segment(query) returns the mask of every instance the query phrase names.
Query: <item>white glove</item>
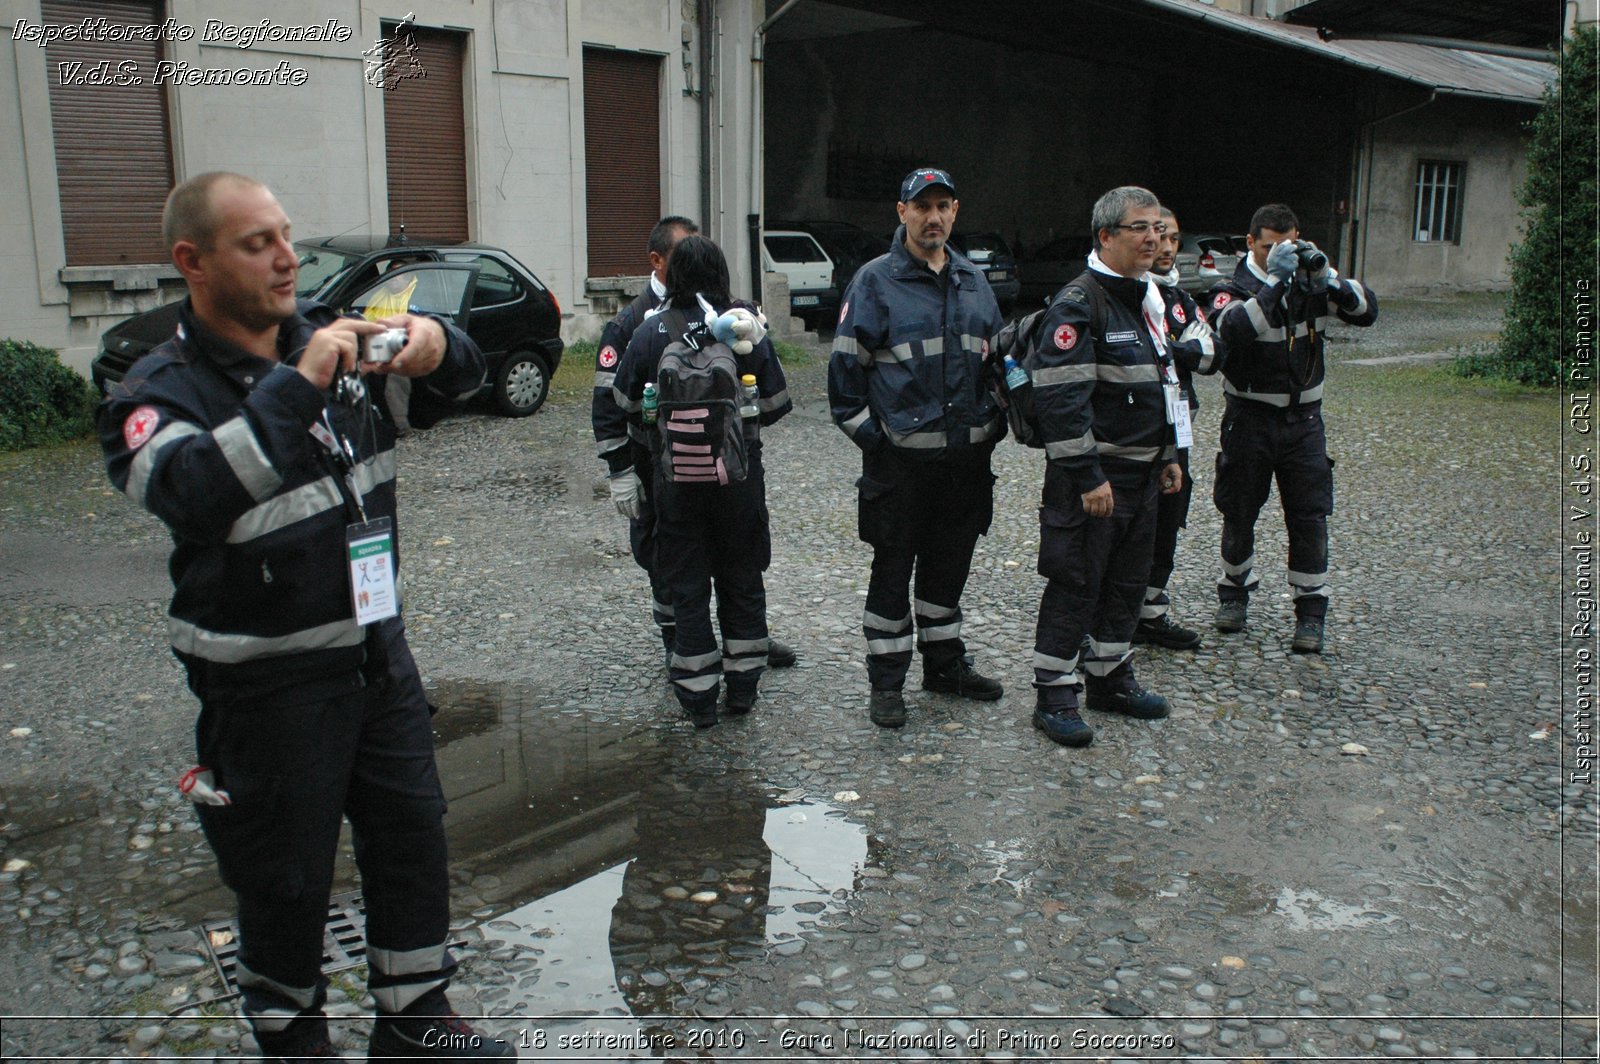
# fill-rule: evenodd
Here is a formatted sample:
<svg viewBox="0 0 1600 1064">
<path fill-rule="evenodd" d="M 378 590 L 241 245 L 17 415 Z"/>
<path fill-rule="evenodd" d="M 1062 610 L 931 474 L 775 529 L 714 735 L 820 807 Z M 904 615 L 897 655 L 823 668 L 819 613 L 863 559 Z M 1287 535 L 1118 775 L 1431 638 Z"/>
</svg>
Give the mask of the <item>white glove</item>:
<svg viewBox="0 0 1600 1064">
<path fill-rule="evenodd" d="M 1297 268 L 1296 242 L 1291 240 L 1280 240 L 1270 249 L 1266 262 L 1265 269 L 1271 279 L 1282 282 L 1292 277 Z"/>
<path fill-rule="evenodd" d="M 613 503 L 620 515 L 636 521 L 642 516 L 645 497 L 643 486 L 638 475 L 630 468 L 620 473 L 613 474 L 610 479 L 610 492 Z"/>
</svg>

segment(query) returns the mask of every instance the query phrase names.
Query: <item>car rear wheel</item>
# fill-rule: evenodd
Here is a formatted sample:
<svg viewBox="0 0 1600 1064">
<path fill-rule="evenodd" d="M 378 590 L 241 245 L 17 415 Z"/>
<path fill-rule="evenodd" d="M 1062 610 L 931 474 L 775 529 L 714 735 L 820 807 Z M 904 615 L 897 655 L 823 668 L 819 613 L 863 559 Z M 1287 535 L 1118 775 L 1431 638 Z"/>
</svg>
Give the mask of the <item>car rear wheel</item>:
<svg viewBox="0 0 1600 1064">
<path fill-rule="evenodd" d="M 545 360 L 539 355 L 524 350 L 507 355 L 497 372 L 494 393 L 495 404 L 501 413 L 510 417 L 524 417 L 532 414 L 540 408 L 547 397 L 550 374 Z"/>
</svg>

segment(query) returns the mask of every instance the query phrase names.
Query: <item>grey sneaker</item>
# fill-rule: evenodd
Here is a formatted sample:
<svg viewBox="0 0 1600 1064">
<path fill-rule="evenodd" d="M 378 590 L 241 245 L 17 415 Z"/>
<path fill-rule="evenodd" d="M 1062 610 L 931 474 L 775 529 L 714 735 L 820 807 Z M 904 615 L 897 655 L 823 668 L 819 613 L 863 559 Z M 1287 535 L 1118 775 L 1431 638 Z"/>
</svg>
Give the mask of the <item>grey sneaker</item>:
<svg viewBox="0 0 1600 1064">
<path fill-rule="evenodd" d="M 1218 631 L 1226 633 L 1235 633 L 1243 630 L 1247 620 L 1247 600 L 1229 600 L 1220 603 L 1215 616 L 1215 626 Z"/>
<path fill-rule="evenodd" d="M 1324 621 L 1319 618 L 1302 618 L 1297 621 L 1291 647 L 1294 653 L 1321 653 L 1324 645 Z"/>
</svg>

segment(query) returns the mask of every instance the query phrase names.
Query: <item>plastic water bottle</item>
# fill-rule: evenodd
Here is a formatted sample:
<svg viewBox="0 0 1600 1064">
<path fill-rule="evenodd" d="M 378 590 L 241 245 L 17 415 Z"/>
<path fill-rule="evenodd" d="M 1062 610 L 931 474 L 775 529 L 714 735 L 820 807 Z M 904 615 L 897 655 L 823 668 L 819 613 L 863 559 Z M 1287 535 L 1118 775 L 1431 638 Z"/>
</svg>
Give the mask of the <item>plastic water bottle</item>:
<svg viewBox="0 0 1600 1064">
<path fill-rule="evenodd" d="M 657 416 L 658 401 L 656 383 L 648 382 L 645 386 L 641 406 L 642 421 L 646 424 L 656 424 Z"/>
<path fill-rule="evenodd" d="M 1012 355 L 1008 354 L 1004 357 L 1004 376 L 1008 392 L 1016 393 L 1027 387 L 1031 380 L 1026 369 Z"/>
<path fill-rule="evenodd" d="M 758 403 L 759 395 L 756 378 L 753 374 L 743 374 L 741 378 L 743 401 L 740 408 L 741 419 L 750 420 L 756 419 L 759 414 L 759 407 Z"/>
</svg>

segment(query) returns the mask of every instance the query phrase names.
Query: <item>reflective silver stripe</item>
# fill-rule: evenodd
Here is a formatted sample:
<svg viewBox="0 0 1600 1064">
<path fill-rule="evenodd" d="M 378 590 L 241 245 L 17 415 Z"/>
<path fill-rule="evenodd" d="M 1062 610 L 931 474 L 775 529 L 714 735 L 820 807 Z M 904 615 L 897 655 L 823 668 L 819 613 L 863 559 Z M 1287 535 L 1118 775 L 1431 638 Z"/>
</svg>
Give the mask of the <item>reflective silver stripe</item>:
<svg viewBox="0 0 1600 1064">
<path fill-rule="evenodd" d="M 1178 449 L 1175 443 L 1163 446 L 1158 461 L 1173 462 L 1177 460 L 1177 455 Z"/>
<path fill-rule="evenodd" d="M 594 381 L 594 390 L 598 391 L 609 390 L 613 388 L 616 375 L 614 371 L 608 372 L 596 371 Z"/>
<path fill-rule="evenodd" d="M 853 336 L 845 335 L 837 335 L 834 340 L 833 353 L 853 356 L 857 354 L 859 350 L 857 342 Z"/>
<path fill-rule="evenodd" d="M 364 637 L 364 629 L 349 618 L 279 636 L 259 636 L 243 634 L 213 632 L 175 617 L 169 617 L 169 640 L 175 649 L 212 662 L 231 664 L 284 654 L 359 645 Z"/>
<path fill-rule="evenodd" d="M 374 455 L 369 459 L 354 467 L 352 474 L 358 489 L 364 497 L 381 484 L 395 479 L 397 472 L 397 455 L 392 447 Z"/>
<path fill-rule="evenodd" d="M 1154 620 L 1170 612 L 1170 603 L 1162 602 L 1153 603 L 1147 602 L 1141 605 L 1139 616 L 1139 620 Z"/>
<path fill-rule="evenodd" d="M 672 604 L 664 603 L 658 600 L 652 599 L 652 609 L 655 614 L 669 618 L 675 617 L 675 608 Z"/>
<path fill-rule="evenodd" d="M 1005 426 L 1002 417 L 998 416 L 985 425 L 976 427 L 969 430 L 969 443 L 982 443 L 1004 432 Z"/>
<path fill-rule="evenodd" d="M 736 639 L 725 639 L 724 650 L 724 655 L 737 655 L 764 654 L 768 651 L 770 639 L 763 638 L 754 640 Z"/>
<path fill-rule="evenodd" d="M 919 635 L 924 643 L 959 638 L 962 626 L 962 621 L 956 621 L 949 624 L 923 626 L 919 631 Z"/>
<path fill-rule="evenodd" d="M 1131 652 L 1131 643 L 1126 641 L 1112 642 L 1098 642 L 1091 637 L 1089 644 L 1091 658 L 1106 658 Z"/>
<path fill-rule="evenodd" d="M 765 655 L 743 657 L 732 657 L 723 659 L 723 672 L 741 672 L 762 669 L 768 665 Z"/>
<path fill-rule="evenodd" d="M 149 480 L 160 450 L 178 439 L 199 434 L 203 431 L 199 426 L 185 422 L 174 422 L 153 436 L 135 456 L 130 466 L 125 492 L 138 505 L 145 507 Z"/>
<path fill-rule="evenodd" d="M 896 632 L 905 631 L 911 628 L 913 619 L 911 613 L 898 620 L 881 617 L 867 610 L 863 616 L 863 623 L 864 627 L 886 632 Z"/>
<path fill-rule="evenodd" d="M 1326 585 L 1329 574 L 1325 571 L 1321 573 L 1303 573 L 1290 570 L 1287 574 L 1288 581 L 1294 588 L 1311 589 L 1317 589 Z"/>
<path fill-rule="evenodd" d="M 248 421 L 241 415 L 231 419 L 212 431 L 213 438 L 237 479 L 249 494 L 258 502 L 268 498 L 281 486 L 282 480 L 261 447 Z"/>
<path fill-rule="evenodd" d="M 1253 554 L 1241 563 L 1235 565 L 1227 563 L 1224 559 L 1223 570 L 1228 576 L 1232 577 L 1241 575 L 1253 569 L 1254 563 L 1254 556 Z"/>
<path fill-rule="evenodd" d="M 1068 659 L 1063 659 L 1044 654 L 1036 650 L 1033 655 L 1033 666 L 1037 669 L 1069 673 L 1075 670 L 1078 664 L 1078 654 Z"/>
<path fill-rule="evenodd" d="M 863 407 L 859 413 L 840 423 L 840 427 L 849 435 L 853 436 L 858 429 L 871 417 L 870 407 Z"/>
<path fill-rule="evenodd" d="M 626 413 L 638 413 L 641 408 L 641 401 L 629 399 L 626 394 L 614 386 L 612 390 L 613 398 L 617 406 Z"/>
<path fill-rule="evenodd" d="M 762 397 L 758 400 L 758 409 L 764 412 L 769 412 L 780 408 L 790 400 L 785 389 L 770 396 Z"/>
<path fill-rule="evenodd" d="M 672 680 L 674 686 L 689 692 L 702 692 L 712 689 L 720 683 L 720 672 L 713 672 L 708 674 L 684 677 L 677 677 Z"/>
<path fill-rule="evenodd" d="M 1138 365 L 1126 366 L 1103 364 L 1098 364 L 1096 370 L 1097 379 L 1104 382 L 1128 384 L 1160 381 L 1159 367 L 1152 363 Z"/>
<path fill-rule="evenodd" d="M 921 340 L 922 351 L 925 356 L 933 356 L 945 354 L 945 344 L 944 339 L 942 335 Z M 897 345 L 897 351 L 901 345 Z M 909 351 L 909 345 L 905 345 Z"/>
<path fill-rule="evenodd" d="M 1285 335 L 1282 329 L 1272 327 L 1266 317 L 1265 312 L 1256 299 L 1251 299 L 1244 304 L 1244 309 L 1258 338 L 1270 341 L 1282 342 Z"/>
<path fill-rule="evenodd" d="M 903 435 L 894 432 L 884 426 L 884 431 L 894 445 L 908 449 L 943 449 L 946 445 L 946 439 L 945 434 L 936 432 L 914 433 Z"/>
<path fill-rule="evenodd" d="M 1090 659 L 1084 662 L 1085 673 L 1097 677 L 1104 677 L 1120 668 L 1124 661 L 1131 656 L 1131 651 L 1124 651 L 1119 655 L 1106 659 Z"/>
<path fill-rule="evenodd" d="M 913 356 L 909 344 L 901 344 L 888 348 L 874 350 L 869 353 L 872 361 L 876 363 L 899 363 L 909 361 Z"/>
<path fill-rule="evenodd" d="M 910 634 L 892 639 L 868 639 L 867 644 L 869 654 L 880 655 L 886 655 L 903 652 L 908 653 L 913 649 L 913 638 Z"/>
<path fill-rule="evenodd" d="M 255 972 L 236 959 L 235 964 L 236 983 L 241 987 L 258 987 L 289 1000 L 302 1009 L 310 1008 L 316 997 L 316 987 L 295 987 L 277 981 Z M 272 1009 L 256 1012 L 246 1009 L 246 1014 L 251 1020 L 253 1025 L 271 1031 L 282 1030 L 298 1014 L 298 1010 Z"/>
<path fill-rule="evenodd" d="M 674 652 L 671 659 L 671 664 L 673 668 L 697 672 L 721 661 L 722 655 L 721 650 L 714 650 L 709 652 L 696 655 L 684 656 Z"/>
<path fill-rule="evenodd" d="M 965 350 L 973 353 L 980 354 L 985 350 L 985 346 L 988 342 L 987 338 L 968 334 L 962 334 L 959 339 Z"/>
<path fill-rule="evenodd" d="M 1107 443 L 1101 441 L 1098 445 L 1098 453 L 1103 457 L 1116 457 L 1134 461 L 1153 462 L 1161 456 L 1159 447 L 1128 447 Z"/>
<path fill-rule="evenodd" d="M 1033 382 L 1036 390 L 1061 384 L 1093 382 L 1097 377 L 1096 367 L 1093 363 L 1045 367 L 1033 374 Z"/>
<path fill-rule="evenodd" d="M 1202 356 L 1196 368 L 1195 372 L 1206 373 L 1210 371 L 1216 356 L 1213 332 L 1207 322 L 1195 321 L 1188 326 L 1179 337 L 1180 342 L 1198 344 L 1202 352 Z"/>
<path fill-rule="evenodd" d="M 955 616 L 959 610 L 955 607 L 947 607 L 927 602 L 919 599 L 914 599 L 914 612 L 917 617 L 935 620 L 943 619 Z"/>
<path fill-rule="evenodd" d="M 1330 597 L 1326 584 L 1319 585 L 1314 587 L 1302 587 L 1291 584 L 1292 592 L 1292 598 L 1296 599 L 1310 597 Z"/>
<path fill-rule="evenodd" d="M 369 989 L 380 1011 L 391 1013 L 399 1013 L 433 989 L 448 983 L 447 979 L 441 978 L 417 984 L 410 983 L 387 987 Z"/>
<path fill-rule="evenodd" d="M 597 454 L 602 457 L 611 452 L 626 446 L 628 442 L 628 438 L 625 436 L 605 439 L 597 442 Z"/>
<path fill-rule="evenodd" d="M 342 506 L 343 498 L 333 477 L 329 476 L 277 496 L 249 510 L 234 522 L 229 531 L 227 542 L 234 544 L 248 542 L 305 519 Z"/>
<path fill-rule="evenodd" d="M 446 944 L 441 944 L 409 950 L 392 950 L 368 947 L 367 956 L 377 970 L 387 976 L 401 976 L 435 972 L 443 968 L 447 957 Z"/>
<path fill-rule="evenodd" d="M 1290 404 L 1291 396 L 1284 393 L 1273 393 L 1249 391 L 1241 391 L 1225 378 L 1224 383 L 1225 394 L 1231 395 L 1277 407 L 1287 408 Z M 1307 403 L 1319 401 L 1323 398 L 1324 384 L 1320 381 L 1316 386 L 1299 394 L 1299 403 Z"/>
<path fill-rule="evenodd" d="M 384 385 L 384 405 L 399 432 L 405 434 L 411 430 L 409 418 L 409 404 L 413 389 L 413 378 L 392 375 L 386 378 Z"/>
<path fill-rule="evenodd" d="M 1075 457 L 1083 455 L 1096 453 L 1096 442 L 1091 432 L 1071 440 L 1048 442 L 1045 448 L 1047 458 L 1054 458 Z"/>
</svg>

